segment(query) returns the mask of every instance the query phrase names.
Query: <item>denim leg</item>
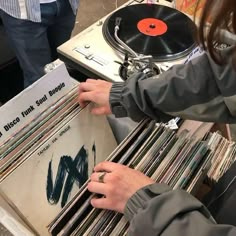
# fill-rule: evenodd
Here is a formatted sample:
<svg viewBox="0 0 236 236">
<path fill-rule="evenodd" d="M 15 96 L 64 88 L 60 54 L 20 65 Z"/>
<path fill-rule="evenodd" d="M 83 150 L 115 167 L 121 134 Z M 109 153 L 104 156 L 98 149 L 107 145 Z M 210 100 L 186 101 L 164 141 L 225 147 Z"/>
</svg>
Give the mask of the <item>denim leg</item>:
<svg viewBox="0 0 236 236">
<path fill-rule="evenodd" d="M 59 46 L 68 40 L 69 40 L 75 23 L 76 17 L 73 12 L 70 4 L 68 0 L 57 0 L 57 9 L 58 9 L 56 18 L 55 19 L 55 23 L 48 28 L 48 37 L 51 48 L 52 56 L 54 60 L 57 58 L 57 47 Z"/>
<path fill-rule="evenodd" d="M 1 15 L 6 32 L 10 43 L 13 49 L 23 71 L 24 77 L 24 87 L 27 87 L 41 77 L 44 73 L 44 65 L 51 62 L 51 53 L 49 44 L 47 36 L 47 29 L 48 25 L 46 24 L 37 23 L 26 20 L 17 19 L 1 11 Z"/>
<path fill-rule="evenodd" d="M 21 66 L 24 76 L 24 86 L 25 88 L 30 85 L 44 75 L 44 66 L 57 58 L 56 48 L 69 39 L 74 26 L 75 19 L 75 15 L 74 15 L 68 0 L 56 0 L 58 1 L 46 4 L 41 4 L 41 23 L 37 23 L 26 20 L 17 19 L 0 10 L 0 14 L 10 43 Z"/>
</svg>

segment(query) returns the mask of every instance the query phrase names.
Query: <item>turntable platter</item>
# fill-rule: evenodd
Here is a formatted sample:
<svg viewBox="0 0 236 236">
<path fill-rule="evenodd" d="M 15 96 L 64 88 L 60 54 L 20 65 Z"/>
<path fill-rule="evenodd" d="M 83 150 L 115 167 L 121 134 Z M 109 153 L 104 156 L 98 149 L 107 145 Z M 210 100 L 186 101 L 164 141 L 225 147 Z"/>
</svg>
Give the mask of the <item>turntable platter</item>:
<svg viewBox="0 0 236 236">
<path fill-rule="evenodd" d="M 184 14 L 172 8 L 156 4 L 136 4 L 134 5 L 127 6 L 118 10 L 108 17 L 104 23 L 103 28 L 103 33 L 104 37 L 110 46 L 123 53 L 127 52 L 117 41 L 114 34 L 117 18 L 121 18 L 118 34 L 118 37 L 134 51 L 138 54 L 148 55 L 152 55 L 155 62 L 173 60 L 181 58 L 189 54 L 196 45 L 194 38 L 194 34 L 196 27 L 193 21 Z"/>
</svg>

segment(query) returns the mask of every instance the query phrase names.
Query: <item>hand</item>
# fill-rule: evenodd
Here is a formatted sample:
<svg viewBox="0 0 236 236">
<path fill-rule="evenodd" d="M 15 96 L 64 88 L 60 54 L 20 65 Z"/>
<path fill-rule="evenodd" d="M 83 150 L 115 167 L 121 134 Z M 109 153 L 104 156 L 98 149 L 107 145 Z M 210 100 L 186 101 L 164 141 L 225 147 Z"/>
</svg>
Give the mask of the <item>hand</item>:
<svg viewBox="0 0 236 236">
<path fill-rule="evenodd" d="M 112 83 L 106 81 L 100 80 L 88 79 L 84 82 L 80 83 L 79 88 L 79 102 L 81 107 L 82 107 L 86 106 L 88 102 L 92 102 L 95 106 L 91 109 L 91 113 L 94 114 L 98 115 L 107 114 L 111 114 L 111 111 L 109 102 L 109 98 L 110 92 L 112 85 Z"/>
<path fill-rule="evenodd" d="M 140 172 L 123 165 L 111 162 L 102 162 L 97 165 L 94 169 L 95 172 L 91 175 L 90 180 L 91 180 L 88 185 L 88 190 L 92 192 L 104 195 L 104 197 L 100 198 L 93 198 L 91 201 L 92 206 L 96 208 L 108 209 L 117 211 L 123 213 L 128 200 L 136 191 L 145 186 L 154 183 L 154 181 Z M 99 177 L 101 174 L 101 172 L 108 172 L 104 175 L 103 182 L 99 181 Z"/>
</svg>

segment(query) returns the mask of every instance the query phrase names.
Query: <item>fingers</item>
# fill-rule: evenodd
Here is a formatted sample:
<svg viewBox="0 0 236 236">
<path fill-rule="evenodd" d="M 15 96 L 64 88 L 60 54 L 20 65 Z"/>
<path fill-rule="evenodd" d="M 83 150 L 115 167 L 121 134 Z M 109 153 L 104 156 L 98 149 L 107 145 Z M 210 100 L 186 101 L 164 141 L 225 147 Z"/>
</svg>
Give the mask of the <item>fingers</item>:
<svg viewBox="0 0 236 236">
<path fill-rule="evenodd" d="M 78 97 L 79 101 L 80 102 L 82 103 L 92 101 L 93 103 L 93 97 L 94 99 L 93 92 L 82 92 L 84 93 L 79 94 L 79 99 Z"/>
<path fill-rule="evenodd" d="M 105 81 L 92 79 L 87 79 L 86 82 L 81 82 L 79 85 L 79 94 L 83 92 L 92 91 L 96 89 L 97 85 L 102 83 Z"/>
<path fill-rule="evenodd" d="M 106 185 L 105 187 L 104 183 L 102 183 L 91 181 L 93 182 L 89 182 L 88 185 L 88 190 L 91 192 L 99 194 L 106 195 Z"/>
<path fill-rule="evenodd" d="M 79 84 L 79 94 L 82 92 L 91 91 L 95 89 L 96 87 L 96 83 L 92 82 L 93 80 L 89 82 L 87 82 L 88 80 L 85 82 L 83 82 Z"/>
<path fill-rule="evenodd" d="M 125 166 L 117 163 L 106 161 L 104 162 L 102 162 L 95 166 L 94 169 L 95 172 L 100 172 L 102 171 L 111 172 L 113 171 L 118 169 L 116 168 L 125 168 Z"/>
<path fill-rule="evenodd" d="M 99 80 L 87 79 L 87 81 L 82 83 L 79 85 L 78 96 L 78 100 L 81 107 L 85 107 L 89 102 L 93 102 L 94 106 L 91 110 L 92 114 L 98 115 L 107 114 L 111 114 L 111 111 L 109 103 L 109 95 L 112 84 L 110 82 Z"/>
<path fill-rule="evenodd" d="M 85 82 L 80 83 L 78 91 L 79 97 L 78 99 L 81 106 L 81 107 L 85 107 L 88 103 L 88 102 L 93 101 L 90 99 L 94 97 L 93 96 L 91 93 L 88 92 L 94 91 L 96 87 L 96 80 L 91 79 L 87 79 L 87 81 Z"/>
<path fill-rule="evenodd" d="M 105 209 L 112 209 L 112 205 L 109 200 L 109 199 L 103 197 L 101 198 L 93 198 L 91 201 L 91 205 L 96 208 Z"/>
<path fill-rule="evenodd" d="M 79 96 L 78 99 L 81 106 L 82 107 L 86 106 L 89 103 L 87 102 L 93 101 L 90 99 L 94 97 L 93 96 L 91 91 L 94 91 L 95 87 L 94 83 L 89 82 L 87 83 L 82 83 L 79 85 L 79 89 L 78 92 Z"/>
<path fill-rule="evenodd" d="M 78 88 L 78 99 L 79 103 L 82 108 L 86 106 L 89 102 L 89 100 L 84 100 L 87 98 L 83 98 L 84 96 L 84 92 L 88 91 L 86 90 L 86 86 L 85 83 L 81 83 Z"/>
<path fill-rule="evenodd" d="M 99 179 L 99 177 L 105 172 L 95 172 L 91 174 L 90 179 L 92 181 L 96 182 L 100 182 Z M 107 179 L 109 179 L 109 173 L 105 173 L 104 177 L 103 178 L 103 183 L 106 183 Z"/>
<path fill-rule="evenodd" d="M 82 108 L 86 106 L 90 101 L 89 98 L 92 96 L 86 93 L 83 93 L 79 95 L 78 99 L 79 103 Z"/>
</svg>

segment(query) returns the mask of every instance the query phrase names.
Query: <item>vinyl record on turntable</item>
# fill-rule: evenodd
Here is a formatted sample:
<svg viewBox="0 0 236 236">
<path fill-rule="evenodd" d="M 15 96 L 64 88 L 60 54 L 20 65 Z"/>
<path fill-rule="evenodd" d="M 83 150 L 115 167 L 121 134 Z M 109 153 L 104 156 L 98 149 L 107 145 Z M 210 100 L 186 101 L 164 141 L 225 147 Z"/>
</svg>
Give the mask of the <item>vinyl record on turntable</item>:
<svg viewBox="0 0 236 236">
<path fill-rule="evenodd" d="M 120 22 L 118 34 L 118 37 L 134 51 L 138 54 L 149 55 L 153 56 L 154 61 L 167 61 L 181 58 L 189 54 L 196 45 L 194 38 L 194 34 L 196 27 L 193 21 L 184 14 L 172 8 L 156 4 L 136 4 L 127 6 L 118 10 L 108 17 L 104 23 L 103 28 L 103 34 L 105 39 L 112 47 L 121 52 L 125 53 L 126 51 L 116 39 L 114 34 L 117 21 L 120 17 Z"/>
</svg>

